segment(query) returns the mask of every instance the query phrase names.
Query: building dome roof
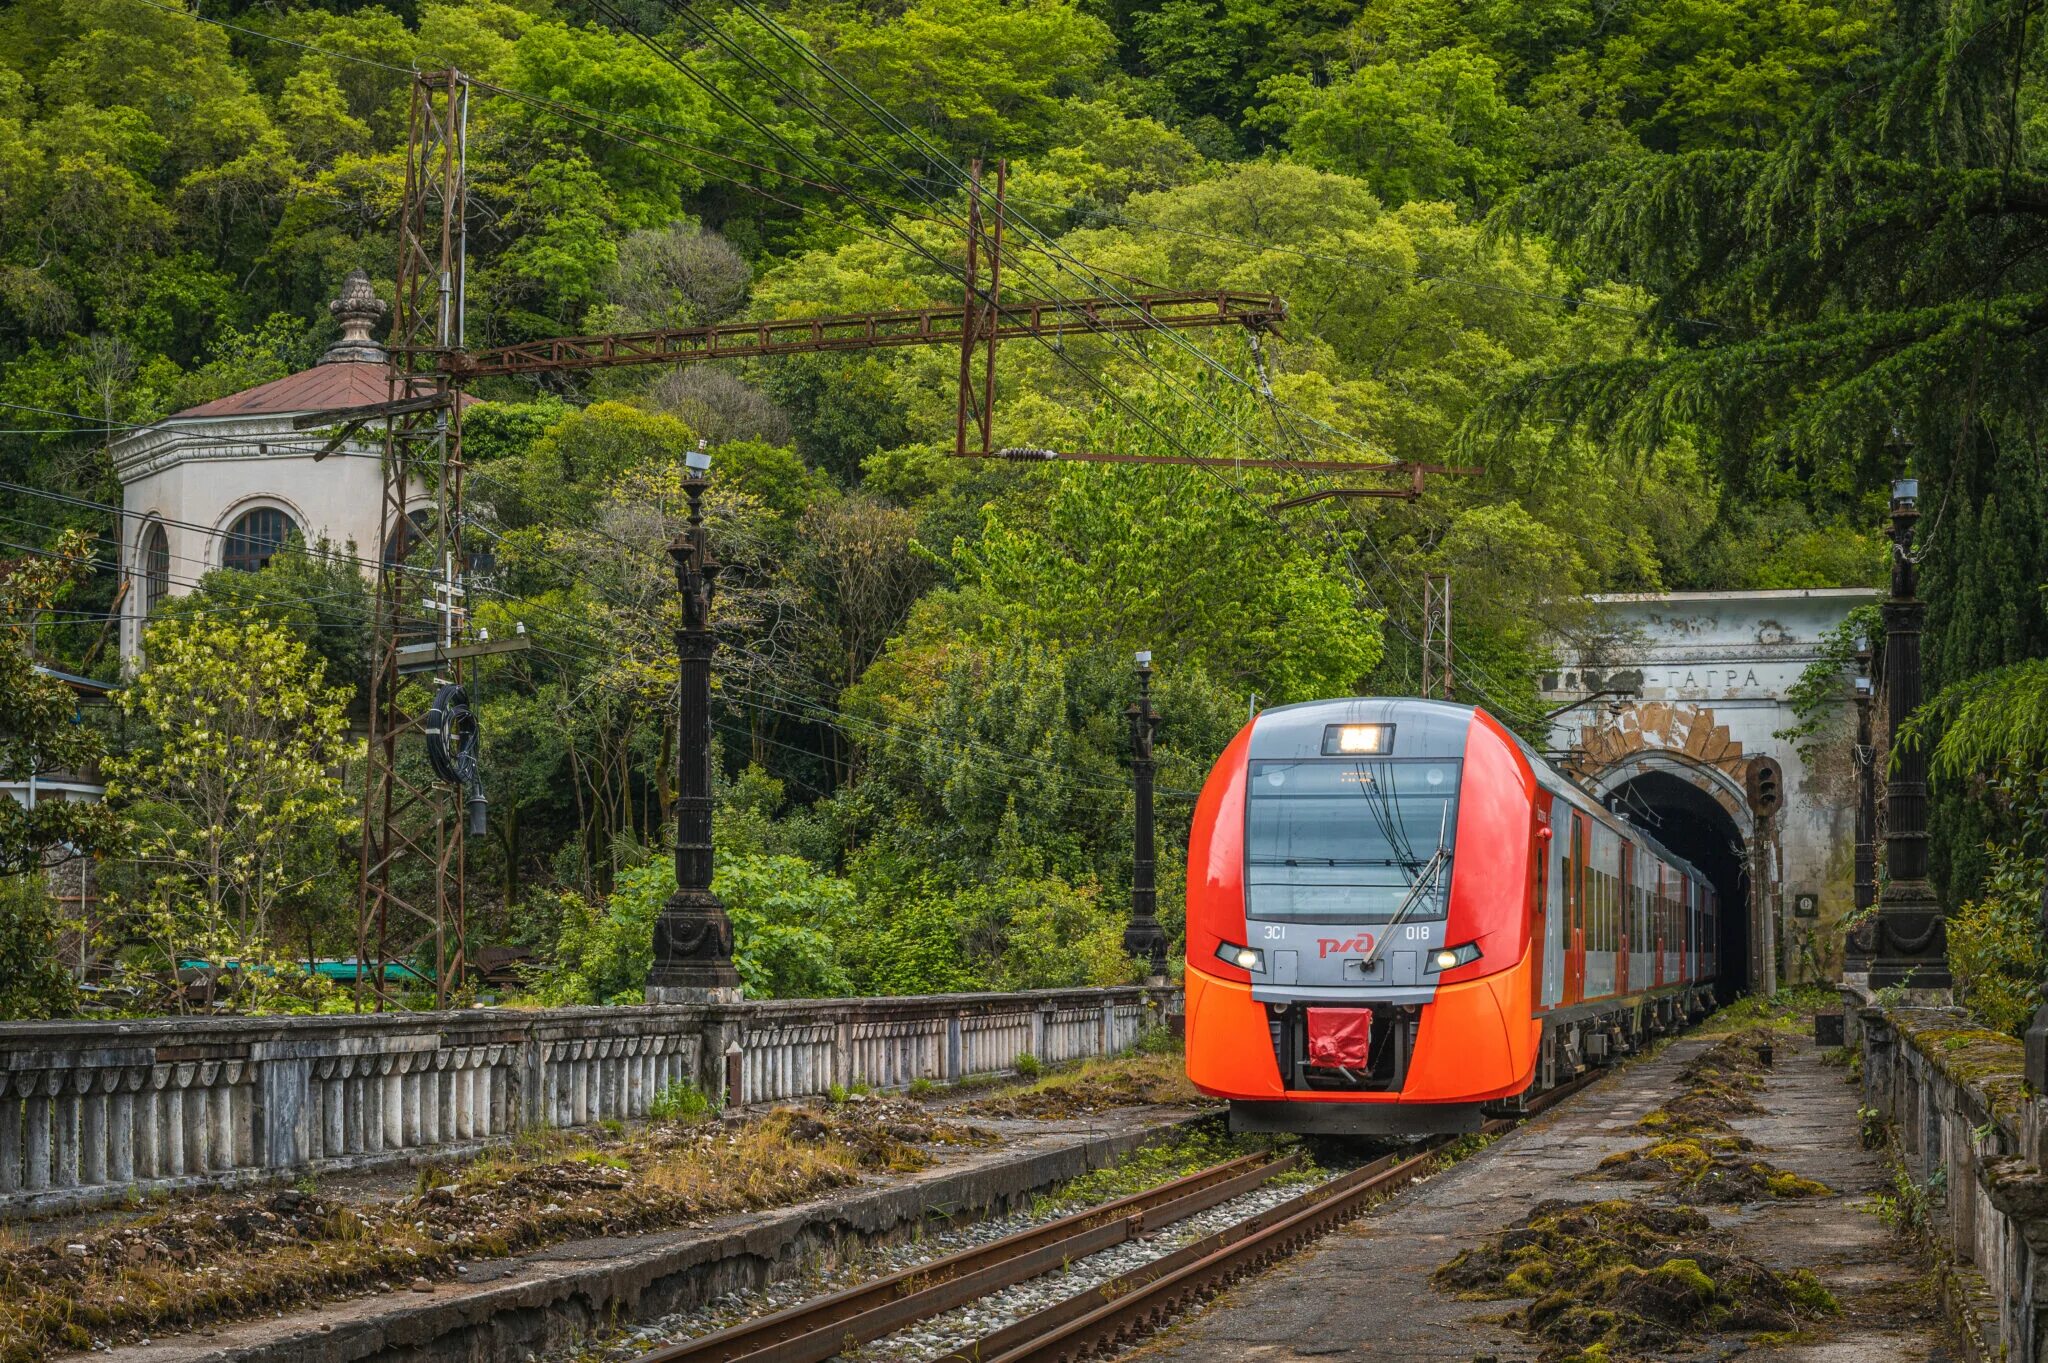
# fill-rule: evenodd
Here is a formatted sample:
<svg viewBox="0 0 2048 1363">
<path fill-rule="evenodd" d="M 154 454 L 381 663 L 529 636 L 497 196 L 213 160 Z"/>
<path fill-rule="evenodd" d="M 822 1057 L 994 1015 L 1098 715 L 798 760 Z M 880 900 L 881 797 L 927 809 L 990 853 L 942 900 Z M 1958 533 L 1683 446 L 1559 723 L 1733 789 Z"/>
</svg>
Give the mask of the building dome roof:
<svg viewBox="0 0 2048 1363">
<path fill-rule="evenodd" d="M 372 331 L 389 310 L 376 295 L 366 272 L 358 268 L 345 277 L 338 295 L 329 305 L 329 312 L 341 326 L 341 334 L 312 368 L 177 412 L 171 419 L 209 419 L 306 412 L 379 403 L 389 399 L 391 373 L 385 348 L 372 337 Z"/>
</svg>

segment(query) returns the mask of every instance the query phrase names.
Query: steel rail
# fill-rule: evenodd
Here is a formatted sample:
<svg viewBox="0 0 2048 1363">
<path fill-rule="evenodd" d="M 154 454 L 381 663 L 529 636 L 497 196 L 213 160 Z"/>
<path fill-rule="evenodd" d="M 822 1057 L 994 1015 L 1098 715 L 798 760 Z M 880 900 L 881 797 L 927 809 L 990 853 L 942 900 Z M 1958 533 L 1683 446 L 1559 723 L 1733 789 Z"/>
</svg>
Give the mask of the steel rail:
<svg viewBox="0 0 2048 1363">
<path fill-rule="evenodd" d="M 1429 1170 L 1436 1155 L 1456 1138 L 1435 1139 L 1418 1153 L 1389 1155 L 1321 1185 L 1288 1202 L 1216 1232 L 1105 1283 L 1032 1314 L 949 1355 L 942 1363 L 1075 1363 L 1151 1333 L 1176 1314 L 1214 1294 L 1233 1281 L 1292 1254 L 1344 1222 L 1359 1215 Z M 1532 1100 L 1524 1114 L 1483 1124 L 1480 1134 L 1499 1135 L 1588 1085 L 1605 1071 L 1590 1071 Z"/>
<path fill-rule="evenodd" d="M 992 1242 L 724 1330 L 652 1351 L 635 1363 L 819 1363 L 844 1351 L 848 1344 L 880 1337 L 1013 1284 L 1027 1280 L 1238 1196 L 1300 1163 L 1296 1153 L 1277 1158 L 1259 1152 L 1219 1164 L 1152 1189 L 1096 1206 Z"/>
</svg>

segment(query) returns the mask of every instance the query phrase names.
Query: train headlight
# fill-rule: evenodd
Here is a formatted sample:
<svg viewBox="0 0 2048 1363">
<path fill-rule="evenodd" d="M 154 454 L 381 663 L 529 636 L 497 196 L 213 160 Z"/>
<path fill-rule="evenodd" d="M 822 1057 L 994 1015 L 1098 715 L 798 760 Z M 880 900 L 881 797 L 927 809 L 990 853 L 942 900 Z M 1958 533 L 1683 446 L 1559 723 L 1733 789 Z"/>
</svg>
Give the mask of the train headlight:
<svg viewBox="0 0 2048 1363">
<path fill-rule="evenodd" d="M 1224 941 L 1219 944 L 1215 954 L 1219 959 L 1248 971 L 1263 971 L 1264 966 L 1262 950 Z"/>
<path fill-rule="evenodd" d="M 1467 943 L 1457 947 L 1440 949 L 1432 953 L 1429 958 L 1429 968 L 1433 973 L 1450 970 L 1477 960 L 1481 953 L 1476 943 Z"/>
</svg>

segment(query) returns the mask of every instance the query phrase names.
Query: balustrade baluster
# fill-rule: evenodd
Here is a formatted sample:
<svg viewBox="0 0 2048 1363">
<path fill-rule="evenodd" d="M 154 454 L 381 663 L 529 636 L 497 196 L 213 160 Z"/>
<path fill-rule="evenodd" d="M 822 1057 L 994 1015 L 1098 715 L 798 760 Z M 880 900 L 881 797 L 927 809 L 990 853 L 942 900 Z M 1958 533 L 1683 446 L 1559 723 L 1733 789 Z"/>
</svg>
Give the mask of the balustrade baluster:
<svg viewBox="0 0 2048 1363">
<path fill-rule="evenodd" d="M 109 1181 L 117 1186 L 128 1186 L 135 1178 L 136 1118 L 135 1070 L 124 1069 L 109 1071 L 108 1145 Z"/>
<path fill-rule="evenodd" d="M 111 1084 L 118 1081 L 118 1070 L 90 1069 L 77 1071 L 80 1107 L 79 1136 L 79 1182 L 86 1186 L 97 1186 L 107 1182 L 108 1146 L 107 1122 Z"/>
<path fill-rule="evenodd" d="M 24 1108 L 24 1187 L 32 1191 L 44 1190 L 50 1186 L 51 1168 L 51 1102 L 48 1091 L 48 1075 L 37 1073 L 30 1076 Z"/>
</svg>

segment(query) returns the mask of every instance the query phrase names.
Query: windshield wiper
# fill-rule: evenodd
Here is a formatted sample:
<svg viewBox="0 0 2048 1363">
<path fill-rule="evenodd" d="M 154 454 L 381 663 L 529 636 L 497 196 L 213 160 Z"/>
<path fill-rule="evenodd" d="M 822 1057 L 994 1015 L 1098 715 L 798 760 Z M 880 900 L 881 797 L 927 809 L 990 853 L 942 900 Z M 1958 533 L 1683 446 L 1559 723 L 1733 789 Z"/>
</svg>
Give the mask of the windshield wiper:
<svg viewBox="0 0 2048 1363">
<path fill-rule="evenodd" d="M 1423 866 L 1394 915 L 1392 922 L 1397 922 L 1403 917 L 1414 902 L 1434 881 L 1444 862 L 1448 860 L 1450 849 L 1440 844 L 1429 860 Z"/>
<path fill-rule="evenodd" d="M 1434 880 L 1450 856 L 1450 848 L 1446 840 L 1448 809 L 1448 802 L 1440 819 L 1439 841 L 1434 853 L 1413 881 L 1406 895 L 1387 924 L 1386 931 L 1380 936 L 1362 959 L 1361 970 L 1369 969 L 1393 935 L 1394 928 L 1401 924 L 1411 907 Z"/>
</svg>

